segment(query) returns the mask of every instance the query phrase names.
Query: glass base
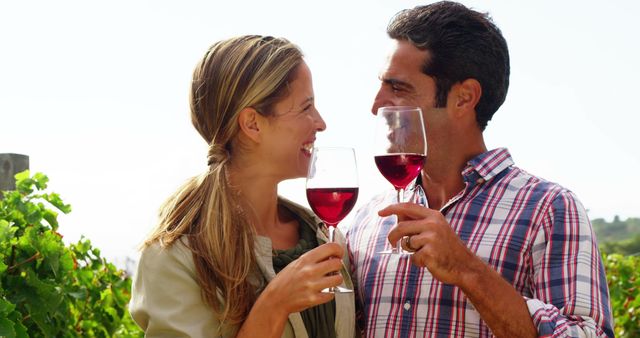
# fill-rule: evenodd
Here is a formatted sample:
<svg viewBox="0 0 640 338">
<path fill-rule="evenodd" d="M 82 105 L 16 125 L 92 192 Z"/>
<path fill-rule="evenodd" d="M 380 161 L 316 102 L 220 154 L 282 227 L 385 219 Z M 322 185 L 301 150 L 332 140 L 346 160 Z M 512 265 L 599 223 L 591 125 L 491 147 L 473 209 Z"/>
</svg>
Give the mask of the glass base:
<svg viewBox="0 0 640 338">
<path fill-rule="evenodd" d="M 412 255 L 413 253 L 414 252 L 409 252 L 401 249 L 399 251 L 392 249 L 388 250 L 386 250 L 379 252 L 378 253 L 378 254 L 389 255 Z"/>
<path fill-rule="evenodd" d="M 409 251 L 404 250 L 401 244 L 401 240 L 399 240 L 394 247 L 388 250 L 384 250 L 380 252 L 378 252 L 378 254 L 401 255 L 410 255 L 414 253 Z"/>
<path fill-rule="evenodd" d="M 335 286 L 337 287 L 326 288 L 321 291 L 323 293 L 352 293 L 353 291 L 352 289 L 344 288 L 345 287 Z"/>
</svg>

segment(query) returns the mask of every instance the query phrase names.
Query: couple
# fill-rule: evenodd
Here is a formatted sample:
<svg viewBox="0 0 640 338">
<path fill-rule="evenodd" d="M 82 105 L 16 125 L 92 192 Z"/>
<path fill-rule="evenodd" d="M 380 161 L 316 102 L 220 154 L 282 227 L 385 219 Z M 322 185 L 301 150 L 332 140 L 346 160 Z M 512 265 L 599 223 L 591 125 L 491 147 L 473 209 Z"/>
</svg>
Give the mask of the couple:
<svg viewBox="0 0 640 338">
<path fill-rule="evenodd" d="M 397 337 L 431 336 L 458 337 L 613 336 L 609 298 L 604 269 L 585 209 L 570 191 L 529 174 L 515 166 L 506 148 L 486 151 L 482 131 L 505 99 L 509 80 L 509 57 L 506 42 L 489 17 L 452 2 L 440 2 L 399 12 L 387 28 L 396 45 L 380 78 L 382 82 L 371 111 L 383 106 L 402 105 L 419 106 L 423 109 L 429 147 L 427 160 L 413 190 L 416 203 L 394 204 L 394 191 L 376 198 L 359 210 L 345 237 L 338 236 L 339 243 L 328 243 L 320 221 L 310 211 L 278 196 L 277 183 L 306 175 L 315 134 L 327 127 L 315 107 L 311 74 L 298 47 L 283 39 L 263 36 L 243 36 L 215 43 L 195 68 L 191 92 L 191 122 L 209 145 L 207 172 L 188 181 L 162 206 L 158 226 L 145 243 L 134 282 L 130 307 L 132 315 L 149 337 Z M 384 242 L 396 243 L 401 237 L 412 258 L 383 257 L 375 253 Z M 323 287 L 342 285 L 355 288 L 356 294 L 322 294 Z"/>
</svg>

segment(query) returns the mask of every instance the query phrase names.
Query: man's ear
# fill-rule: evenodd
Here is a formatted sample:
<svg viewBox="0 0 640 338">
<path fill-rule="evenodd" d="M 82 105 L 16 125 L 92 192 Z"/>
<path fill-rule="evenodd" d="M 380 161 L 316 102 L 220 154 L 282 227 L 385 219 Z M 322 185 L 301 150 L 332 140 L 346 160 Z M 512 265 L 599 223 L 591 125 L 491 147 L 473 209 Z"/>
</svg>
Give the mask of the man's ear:
<svg viewBox="0 0 640 338">
<path fill-rule="evenodd" d="M 471 111 L 475 112 L 478 103 L 482 94 L 482 88 L 479 82 L 476 79 L 470 78 L 454 85 L 453 86 L 448 101 L 454 104 L 450 108 L 459 113 L 463 113 Z"/>
<path fill-rule="evenodd" d="M 250 107 L 246 107 L 240 111 L 238 118 L 238 122 L 241 133 L 253 141 L 259 143 L 261 138 L 260 129 L 260 121 L 262 117 L 255 109 Z"/>
</svg>

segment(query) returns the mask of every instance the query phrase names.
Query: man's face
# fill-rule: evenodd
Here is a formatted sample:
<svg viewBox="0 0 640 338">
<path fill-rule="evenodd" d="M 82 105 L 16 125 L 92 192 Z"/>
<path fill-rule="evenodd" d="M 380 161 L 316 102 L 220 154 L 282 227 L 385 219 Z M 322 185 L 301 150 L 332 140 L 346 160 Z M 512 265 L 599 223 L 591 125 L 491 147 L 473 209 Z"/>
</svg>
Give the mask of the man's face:
<svg viewBox="0 0 640 338">
<path fill-rule="evenodd" d="M 416 106 L 422 109 L 428 143 L 429 147 L 436 145 L 439 139 L 446 141 L 445 137 L 448 126 L 449 120 L 446 108 L 435 108 L 436 85 L 434 79 L 422 72 L 422 66 L 428 56 L 428 52 L 420 50 L 409 42 L 396 40 L 385 65 L 380 75 L 381 84 L 372 107 L 372 114 L 377 114 L 378 108 L 386 106 Z"/>
<path fill-rule="evenodd" d="M 375 98 L 372 110 L 373 115 L 377 113 L 378 108 L 385 106 L 417 106 L 426 111 L 434 107 L 435 103 L 435 99 L 436 87 L 434 79 L 421 72 L 422 66 L 428 55 L 428 51 L 422 51 L 413 46 L 410 42 L 396 40 L 379 77 L 381 84 L 380 88 Z"/>
</svg>

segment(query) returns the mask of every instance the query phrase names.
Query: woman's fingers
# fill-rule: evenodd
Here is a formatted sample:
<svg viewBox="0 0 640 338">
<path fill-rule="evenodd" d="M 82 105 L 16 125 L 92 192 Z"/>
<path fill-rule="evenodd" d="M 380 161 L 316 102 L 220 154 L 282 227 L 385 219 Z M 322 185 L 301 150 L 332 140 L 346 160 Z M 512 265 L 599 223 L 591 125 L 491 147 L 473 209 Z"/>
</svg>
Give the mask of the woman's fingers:
<svg viewBox="0 0 640 338">
<path fill-rule="evenodd" d="M 331 257 L 342 258 L 344 254 L 344 250 L 339 244 L 335 243 L 325 243 L 309 251 L 303 255 L 298 259 L 300 259 L 308 263 L 316 263 L 324 261 Z"/>
<path fill-rule="evenodd" d="M 329 258 L 323 261 L 316 264 L 315 267 L 319 275 L 325 275 L 334 272 L 339 271 L 342 267 L 342 260 L 338 258 L 330 257 Z"/>
<path fill-rule="evenodd" d="M 326 243 L 306 253 L 290 264 L 276 276 L 276 278 L 269 284 L 275 286 L 275 284 L 279 285 L 277 288 L 279 294 L 286 299 L 289 304 L 290 311 L 300 311 L 309 307 L 328 302 L 335 297 L 332 293 L 323 293 L 321 290 L 342 284 L 344 280 L 342 276 L 339 272 L 343 266 L 341 258 L 344 252 L 342 247 L 335 243 Z"/>
<path fill-rule="evenodd" d="M 318 280 L 315 284 L 314 289 L 322 291 L 323 290 L 327 288 L 341 285 L 343 282 L 343 277 L 339 274 L 335 274 L 331 275 L 328 275 Z"/>
</svg>

